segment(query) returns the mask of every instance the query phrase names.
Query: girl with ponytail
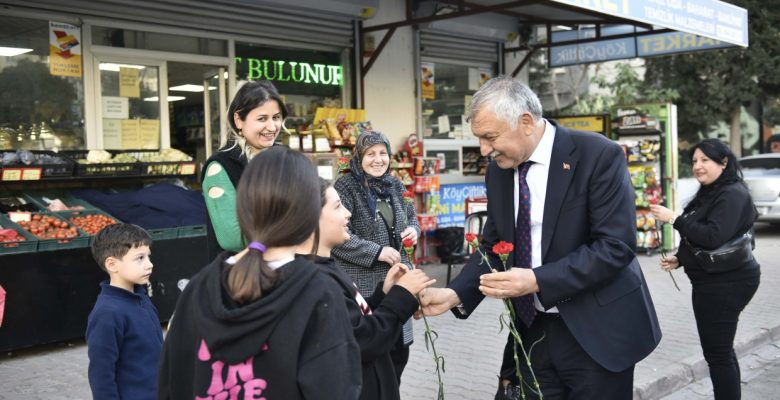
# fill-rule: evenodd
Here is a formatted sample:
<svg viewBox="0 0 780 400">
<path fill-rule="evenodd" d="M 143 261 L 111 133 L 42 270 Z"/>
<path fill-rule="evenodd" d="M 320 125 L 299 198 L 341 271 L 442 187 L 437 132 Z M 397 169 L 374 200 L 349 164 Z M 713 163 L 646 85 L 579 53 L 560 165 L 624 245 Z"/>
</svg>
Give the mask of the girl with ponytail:
<svg viewBox="0 0 780 400">
<path fill-rule="evenodd" d="M 237 215 L 242 234 L 250 244 L 236 255 L 225 251 L 191 280 L 178 301 L 173 322 L 164 344 L 158 389 L 160 399 L 220 398 L 319 399 L 358 399 L 361 385 L 360 353 L 354 338 L 340 289 L 334 281 L 323 274 L 307 259 L 295 256 L 295 249 L 309 239 L 320 221 L 319 180 L 312 165 L 304 155 L 281 146 L 271 148 L 254 157 L 243 173 L 237 192 Z"/>
</svg>

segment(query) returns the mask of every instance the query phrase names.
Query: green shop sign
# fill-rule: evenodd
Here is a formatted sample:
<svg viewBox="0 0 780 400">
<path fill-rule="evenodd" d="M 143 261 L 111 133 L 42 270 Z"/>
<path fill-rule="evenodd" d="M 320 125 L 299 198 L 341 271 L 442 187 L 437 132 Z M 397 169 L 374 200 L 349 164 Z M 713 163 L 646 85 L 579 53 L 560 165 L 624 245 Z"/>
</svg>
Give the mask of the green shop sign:
<svg viewBox="0 0 780 400">
<path fill-rule="evenodd" d="M 235 43 L 235 61 L 236 79 L 241 80 L 270 80 L 280 93 L 284 95 L 295 95 L 336 98 L 341 98 L 345 88 L 349 86 L 345 79 L 350 79 L 345 75 L 343 55 L 339 52 L 331 52 L 295 49 L 286 49 L 272 48 L 246 43 Z M 312 99 L 305 100 L 298 98 L 298 102 L 307 102 Z"/>
<path fill-rule="evenodd" d="M 236 64 L 239 69 L 246 70 L 246 80 L 258 80 L 263 79 L 280 82 L 291 82 L 314 85 L 328 85 L 339 86 L 343 85 L 343 69 L 341 65 L 330 65 L 318 63 L 312 63 L 296 61 L 290 61 L 267 59 L 262 59 L 250 57 L 235 57 Z"/>
</svg>

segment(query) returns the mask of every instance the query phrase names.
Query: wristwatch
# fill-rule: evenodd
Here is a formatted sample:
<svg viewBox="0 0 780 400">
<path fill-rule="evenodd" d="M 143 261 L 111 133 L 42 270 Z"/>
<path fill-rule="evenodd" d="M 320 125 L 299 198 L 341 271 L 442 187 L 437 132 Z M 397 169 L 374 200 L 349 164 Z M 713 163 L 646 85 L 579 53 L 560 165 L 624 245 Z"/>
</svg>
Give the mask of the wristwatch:
<svg viewBox="0 0 780 400">
<path fill-rule="evenodd" d="M 675 223 L 677 216 L 678 215 L 674 215 L 669 219 L 668 224 L 673 225 Z"/>
</svg>

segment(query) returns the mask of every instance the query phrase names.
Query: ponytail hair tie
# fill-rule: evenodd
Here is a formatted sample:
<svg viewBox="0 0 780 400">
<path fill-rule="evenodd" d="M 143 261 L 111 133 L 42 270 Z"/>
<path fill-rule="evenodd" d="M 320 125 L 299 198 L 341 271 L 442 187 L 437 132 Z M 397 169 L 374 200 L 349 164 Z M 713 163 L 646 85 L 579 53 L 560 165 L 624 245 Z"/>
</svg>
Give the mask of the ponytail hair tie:
<svg viewBox="0 0 780 400">
<path fill-rule="evenodd" d="M 259 242 L 253 241 L 247 247 L 250 249 L 255 250 L 261 253 L 263 253 L 267 250 L 266 246 Z"/>
</svg>

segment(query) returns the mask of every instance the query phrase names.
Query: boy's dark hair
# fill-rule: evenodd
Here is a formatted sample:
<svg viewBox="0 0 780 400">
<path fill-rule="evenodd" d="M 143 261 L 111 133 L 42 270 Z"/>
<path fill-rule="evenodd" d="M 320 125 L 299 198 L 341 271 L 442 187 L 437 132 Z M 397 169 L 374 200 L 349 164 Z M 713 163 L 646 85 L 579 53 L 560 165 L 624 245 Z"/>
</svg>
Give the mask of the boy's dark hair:
<svg viewBox="0 0 780 400">
<path fill-rule="evenodd" d="M 106 272 L 105 262 L 107 258 L 112 257 L 119 259 L 125 256 L 130 249 L 142 246 L 151 246 L 153 240 L 146 230 L 136 225 L 127 223 L 117 223 L 105 227 L 94 236 L 91 248 L 92 254 L 99 267 Z"/>
</svg>

